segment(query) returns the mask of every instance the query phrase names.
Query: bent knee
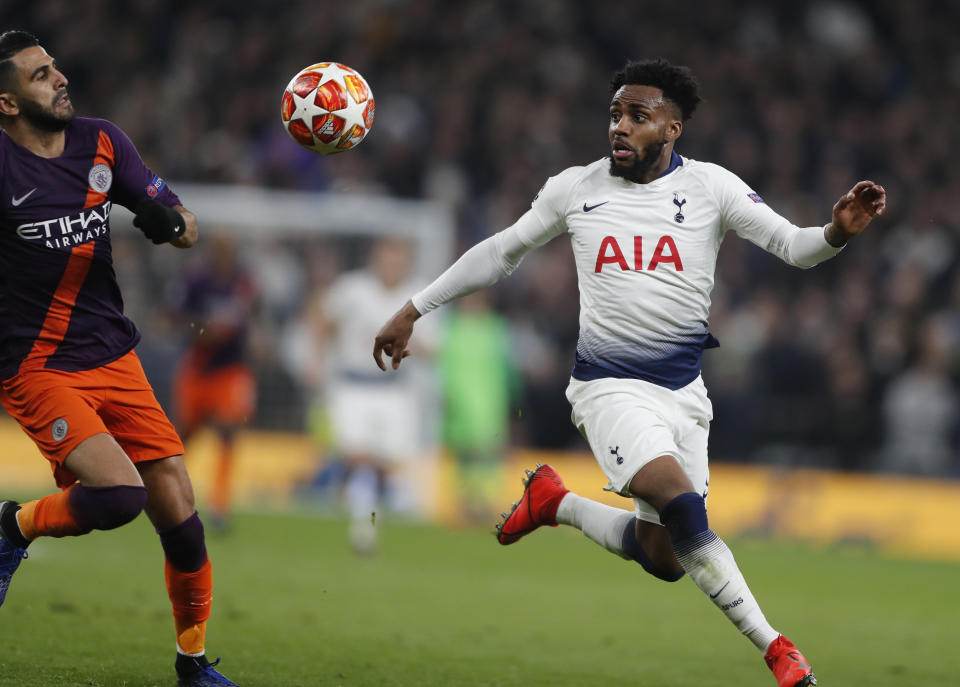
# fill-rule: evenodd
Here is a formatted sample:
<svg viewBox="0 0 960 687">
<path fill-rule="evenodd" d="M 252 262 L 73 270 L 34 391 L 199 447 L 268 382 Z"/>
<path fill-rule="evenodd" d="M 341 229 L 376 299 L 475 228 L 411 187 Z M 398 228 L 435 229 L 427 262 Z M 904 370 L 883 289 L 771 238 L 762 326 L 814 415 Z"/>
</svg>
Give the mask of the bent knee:
<svg viewBox="0 0 960 687">
<path fill-rule="evenodd" d="M 685 572 L 676 557 L 666 529 L 660 525 L 638 520 L 633 530 L 625 529 L 623 539 L 623 548 L 633 559 L 640 563 L 647 573 L 661 580 L 669 582 L 676 582 L 684 576 Z"/>
<path fill-rule="evenodd" d="M 143 511 L 147 500 L 147 489 L 143 486 L 123 485 L 104 487 L 89 487 L 79 484 L 70 489 L 69 502 L 78 524 L 84 531 L 114 529 L 132 521 Z"/>
<path fill-rule="evenodd" d="M 685 572 L 681 567 L 680 569 L 662 569 L 648 570 L 649 573 L 657 578 L 667 582 L 676 582 L 683 578 L 685 574 Z"/>
<path fill-rule="evenodd" d="M 647 573 L 661 580 L 668 582 L 675 582 L 681 579 L 685 574 L 684 570 L 672 555 L 668 559 L 664 558 L 649 558 L 644 561 L 638 561 Z"/>
</svg>

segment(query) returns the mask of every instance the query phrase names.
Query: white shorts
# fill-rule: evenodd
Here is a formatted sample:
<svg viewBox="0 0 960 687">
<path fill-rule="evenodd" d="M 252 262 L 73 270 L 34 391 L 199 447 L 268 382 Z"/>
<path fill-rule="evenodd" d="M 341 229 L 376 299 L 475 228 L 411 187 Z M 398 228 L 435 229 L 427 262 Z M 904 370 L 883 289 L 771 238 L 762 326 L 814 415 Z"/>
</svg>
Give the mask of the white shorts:
<svg viewBox="0 0 960 687">
<path fill-rule="evenodd" d="M 707 444 L 712 407 L 702 380 L 699 376 L 693 382 L 676 391 L 636 379 L 605 378 L 589 381 L 571 379 L 565 394 L 572 407 L 571 420 L 587 440 L 599 465 L 609 481 L 605 489 L 629 497 L 629 483 L 639 470 L 655 458 L 666 455 L 673 456 L 680 464 L 698 492 L 706 496 L 709 479 Z M 634 496 L 636 517 L 660 525 L 659 514 L 650 504 Z"/>
<path fill-rule="evenodd" d="M 346 454 L 363 454 L 379 461 L 387 463 L 403 462 L 416 456 L 420 444 L 421 418 L 416 401 L 406 385 L 363 383 L 337 383 L 331 384 L 328 393 L 328 409 L 334 445 L 338 450 Z"/>
</svg>

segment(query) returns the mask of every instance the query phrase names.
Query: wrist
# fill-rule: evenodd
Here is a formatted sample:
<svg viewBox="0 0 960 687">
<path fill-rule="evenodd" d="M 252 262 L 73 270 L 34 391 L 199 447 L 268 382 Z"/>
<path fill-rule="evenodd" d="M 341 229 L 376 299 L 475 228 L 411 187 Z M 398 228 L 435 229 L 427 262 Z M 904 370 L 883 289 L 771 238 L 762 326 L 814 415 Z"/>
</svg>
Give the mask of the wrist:
<svg viewBox="0 0 960 687">
<path fill-rule="evenodd" d="M 836 248 L 844 247 L 851 237 L 849 234 L 838 228 L 836 224 L 832 222 L 825 226 L 824 231 L 824 238 L 827 243 Z"/>
<path fill-rule="evenodd" d="M 173 239 L 178 239 L 186 233 L 187 226 L 186 225 L 186 221 L 182 214 L 173 208 L 168 208 L 168 216 L 170 217 L 174 235 Z"/>
<path fill-rule="evenodd" d="M 186 234 L 187 228 L 186 218 L 175 208 L 166 206 L 153 199 L 142 199 L 135 208 L 134 226 L 138 227 L 153 243 L 157 245 L 178 240 Z"/>
<path fill-rule="evenodd" d="M 411 322 L 415 321 L 423 315 L 415 306 L 411 300 L 408 300 L 406 304 L 402 307 L 401 313 L 404 318 Z"/>
</svg>

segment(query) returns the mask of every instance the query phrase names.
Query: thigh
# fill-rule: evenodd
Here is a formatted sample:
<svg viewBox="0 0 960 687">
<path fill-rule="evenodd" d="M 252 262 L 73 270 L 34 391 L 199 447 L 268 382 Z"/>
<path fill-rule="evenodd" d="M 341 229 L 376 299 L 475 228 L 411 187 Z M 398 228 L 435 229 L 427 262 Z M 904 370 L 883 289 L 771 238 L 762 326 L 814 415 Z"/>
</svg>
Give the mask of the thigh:
<svg viewBox="0 0 960 687">
<path fill-rule="evenodd" d="M 377 391 L 367 386 L 344 384 L 336 384 L 329 390 L 328 407 L 333 442 L 337 449 L 345 454 L 375 454 L 378 448 L 378 435 L 380 431 L 376 424 L 376 414 L 373 410 L 377 404 Z"/>
<path fill-rule="evenodd" d="M 697 378 L 687 386 L 677 392 L 677 403 L 674 409 L 673 421 L 675 425 L 681 465 L 692 483 L 694 490 L 706 499 L 709 481 L 708 446 L 709 428 L 712 417 L 712 406 L 701 378 Z"/>
<path fill-rule="evenodd" d="M 706 499 L 708 494 L 709 476 L 708 447 L 709 430 L 708 426 L 700 422 L 692 422 L 687 424 L 678 441 L 681 459 L 681 466 L 693 485 L 693 490 L 700 494 Z"/>
<path fill-rule="evenodd" d="M 202 423 L 202 380 L 196 367 L 188 362 L 182 362 L 175 370 L 173 382 L 173 400 L 177 421 L 181 429 L 188 433 Z"/>
<path fill-rule="evenodd" d="M 695 490 L 690 478 L 680 463 L 673 456 L 662 456 L 647 463 L 633 477 L 629 485 L 630 493 L 641 503 L 651 506 L 656 513 L 660 513 L 671 500 L 682 494 L 689 493 Z"/>
<path fill-rule="evenodd" d="M 9 415 L 17 421 L 51 465 L 58 486 L 67 487 L 78 479 L 65 465 L 66 459 L 87 440 L 94 436 L 108 433 L 108 429 L 98 413 L 102 395 L 96 370 L 72 372 L 39 369 L 26 372 L 4 381 L 0 387 L 0 401 Z M 88 478 L 96 478 L 93 474 L 87 474 Z"/>
<path fill-rule="evenodd" d="M 162 531 L 180 524 L 192 515 L 195 509 L 195 500 L 192 485 L 181 455 L 166 458 L 140 462 L 136 466 L 147 489 L 148 496 L 145 511 L 157 530 Z"/>
<path fill-rule="evenodd" d="M 104 377 L 104 399 L 99 413 L 108 429 L 134 464 L 183 454 L 183 445 L 176 431 L 157 400 L 135 353 L 131 352 L 119 360 L 101 369 Z"/>
<path fill-rule="evenodd" d="M 671 484 L 681 481 L 699 493 L 706 493 L 709 474 L 707 467 L 707 440 L 709 417 L 709 403 L 701 384 L 674 391 L 636 380 L 603 379 L 587 382 L 572 380 L 566 394 L 573 408 L 573 421 L 588 440 L 595 457 L 609 481 L 605 489 L 633 498 L 636 518 L 659 525 L 659 514 L 656 508 L 631 490 L 631 482 L 645 467 L 661 458 L 673 459 L 666 465 L 679 466 L 677 479 L 672 479 Z"/>
<path fill-rule="evenodd" d="M 629 488 L 630 480 L 649 462 L 662 456 L 672 456 L 680 462 L 680 449 L 677 444 L 673 428 L 658 401 L 647 389 L 629 384 L 632 380 L 602 379 L 589 382 L 572 381 L 566 395 L 573 408 L 572 420 L 587 440 L 599 465 L 609 481 L 605 489 L 627 496 L 631 495 Z"/>
<path fill-rule="evenodd" d="M 245 424 L 253 414 L 255 407 L 256 385 L 252 373 L 241 365 L 233 365 L 212 373 L 205 378 L 202 406 L 206 411 L 209 417 L 221 424 L 228 425 L 238 425 Z"/>
<path fill-rule="evenodd" d="M 143 484 L 138 472 L 120 446 L 110 434 L 102 433 L 88 438 L 80 443 L 66 458 L 63 464 L 65 473 L 75 477 L 82 485 L 94 487 L 103 487 L 123 485 L 141 486 Z"/>
<path fill-rule="evenodd" d="M 374 413 L 375 419 L 371 431 L 371 438 L 377 455 L 389 463 L 398 463 L 410 460 L 416 456 L 420 445 L 421 417 L 415 397 L 404 388 L 386 389 L 374 399 Z"/>
</svg>

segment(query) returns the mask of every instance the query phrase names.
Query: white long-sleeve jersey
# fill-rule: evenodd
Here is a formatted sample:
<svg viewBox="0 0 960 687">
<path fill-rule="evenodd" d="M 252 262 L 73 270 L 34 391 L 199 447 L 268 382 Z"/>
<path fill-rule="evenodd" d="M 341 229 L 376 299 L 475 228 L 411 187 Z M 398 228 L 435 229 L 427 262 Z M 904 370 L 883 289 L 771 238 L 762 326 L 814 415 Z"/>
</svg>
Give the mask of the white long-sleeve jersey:
<svg viewBox="0 0 960 687">
<path fill-rule="evenodd" d="M 703 349 L 717 344 L 706 328 L 718 249 L 725 234 L 731 230 L 790 264 L 806 269 L 840 252 L 824 240 L 824 226 L 799 228 L 775 212 L 736 175 L 717 165 L 684 158 L 674 152 L 669 169 L 656 180 L 643 185 L 610 175 L 607 157 L 584 167 L 572 167 L 547 180 L 531 207 L 515 224 L 474 246 L 435 281 L 411 299 L 419 312 L 425 313 L 453 299 L 492 284 L 512 272 L 528 252 L 563 233 L 569 234 L 576 262 L 580 297 L 579 337 L 572 377 L 583 380 L 609 377 L 642 379 L 671 389 L 681 388 L 699 376 Z"/>
</svg>

